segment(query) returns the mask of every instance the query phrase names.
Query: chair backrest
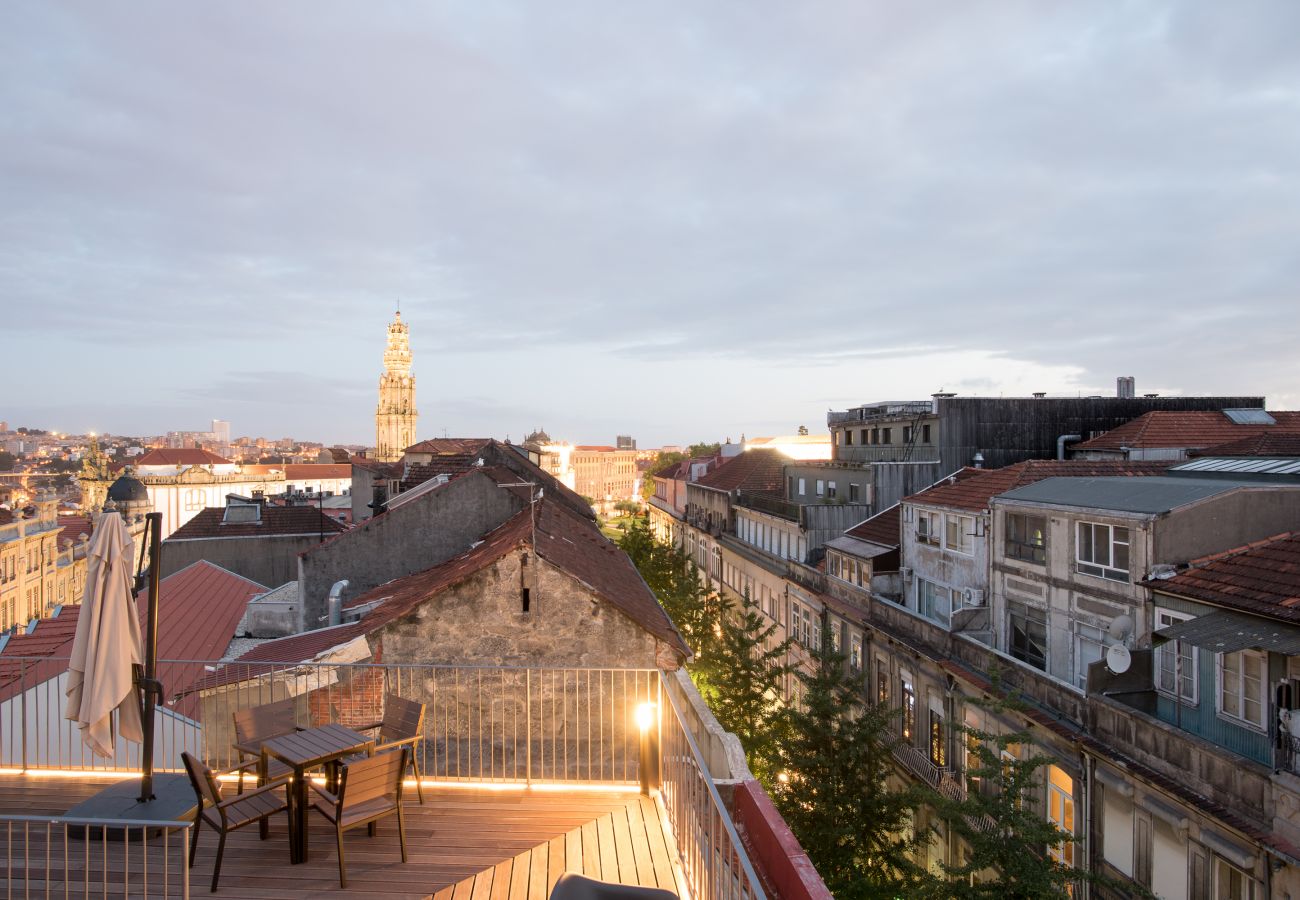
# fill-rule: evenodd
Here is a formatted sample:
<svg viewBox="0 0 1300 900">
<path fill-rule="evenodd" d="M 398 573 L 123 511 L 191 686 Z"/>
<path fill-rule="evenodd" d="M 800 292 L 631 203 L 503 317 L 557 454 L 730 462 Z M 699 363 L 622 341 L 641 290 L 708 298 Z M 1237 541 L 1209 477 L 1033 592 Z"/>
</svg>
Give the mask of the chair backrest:
<svg viewBox="0 0 1300 900">
<path fill-rule="evenodd" d="M 396 807 L 401 801 L 403 776 L 406 770 L 409 750 L 406 746 L 374 756 L 362 758 L 344 765 L 340 778 L 338 794 L 340 812 L 367 801 L 382 798 L 387 800 Z"/>
<path fill-rule="evenodd" d="M 390 694 L 385 696 L 385 706 L 379 741 L 381 744 L 413 737 L 422 737 L 426 707 L 425 704 Z"/>
<path fill-rule="evenodd" d="M 280 701 L 249 708 L 238 709 L 233 714 L 236 742 L 240 743 L 261 741 L 285 734 L 293 733 L 296 727 L 295 698 L 287 698 Z"/>
<path fill-rule="evenodd" d="M 220 790 L 212 770 L 206 765 L 188 752 L 182 752 L 182 758 L 192 785 L 200 802 L 200 810 L 206 805 L 216 807 L 220 801 Z"/>
</svg>

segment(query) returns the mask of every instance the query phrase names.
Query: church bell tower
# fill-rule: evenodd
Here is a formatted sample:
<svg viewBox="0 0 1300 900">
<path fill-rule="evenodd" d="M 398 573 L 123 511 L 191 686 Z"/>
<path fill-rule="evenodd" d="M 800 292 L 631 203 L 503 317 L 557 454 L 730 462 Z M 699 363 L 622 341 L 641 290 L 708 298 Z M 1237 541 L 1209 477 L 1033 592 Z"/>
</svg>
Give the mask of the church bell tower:
<svg viewBox="0 0 1300 900">
<path fill-rule="evenodd" d="M 411 353 L 409 343 L 409 326 L 402 321 L 399 310 L 388 327 L 387 345 L 384 354 L 384 371 L 380 378 L 376 423 L 376 449 L 374 459 L 385 462 L 393 462 L 402 459 L 405 448 L 416 443 L 416 425 L 418 413 L 415 407 L 415 378 L 411 374 Z"/>
</svg>

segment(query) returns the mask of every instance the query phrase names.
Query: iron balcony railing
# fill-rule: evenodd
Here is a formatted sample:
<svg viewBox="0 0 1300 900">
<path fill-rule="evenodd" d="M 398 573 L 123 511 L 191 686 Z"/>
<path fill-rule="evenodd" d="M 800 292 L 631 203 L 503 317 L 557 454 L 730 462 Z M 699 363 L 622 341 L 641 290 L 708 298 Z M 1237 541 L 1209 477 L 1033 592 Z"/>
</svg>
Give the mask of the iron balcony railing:
<svg viewBox="0 0 1300 900">
<path fill-rule="evenodd" d="M 134 820 L 127 824 L 121 821 L 60 816 L 46 817 L 0 814 L 0 856 L 3 860 L 5 897 L 96 897 L 189 898 L 189 851 L 191 822 Z"/>
<path fill-rule="evenodd" d="M 467 782 L 635 785 L 643 780 L 659 787 L 666 817 L 677 840 L 680 866 L 696 899 L 765 897 L 688 725 L 657 669 L 525 668 L 317 662 L 245 664 L 176 660 L 159 662 L 157 674 L 166 687 L 166 704 L 156 712 L 154 767 L 158 771 L 182 771 L 181 753 L 187 751 L 220 769 L 235 763 L 233 715 L 236 710 L 294 697 L 297 724 L 306 728 L 335 722 L 358 729 L 382 720 L 384 697 L 391 694 L 426 704 L 423 738 L 416 750 L 422 776 L 430 780 Z M 100 760 L 83 747 L 76 725 L 63 719 L 65 660 L 6 659 L 17 667 L 17 679 L 0 686 L 0 768 L 140 771 L 140 746 L 118 740 L 112 757 Z M 646 731 L 637 725 L 637 708 L 659 710 Z"/>
</svg>

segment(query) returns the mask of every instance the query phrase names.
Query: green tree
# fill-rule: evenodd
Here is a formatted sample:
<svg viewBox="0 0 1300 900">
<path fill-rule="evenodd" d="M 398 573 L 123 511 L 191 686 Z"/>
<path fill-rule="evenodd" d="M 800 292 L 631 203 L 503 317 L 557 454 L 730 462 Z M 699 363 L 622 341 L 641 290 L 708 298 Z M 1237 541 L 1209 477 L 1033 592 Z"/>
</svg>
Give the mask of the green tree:
<svg viewBox="0 0 1300 900">
<path fill-rule="evenodd" d="M 745 750 L 750 770 L 771 790 L 775 787 L 782 745 L 789 724 L 782 698 L 785 678 L 791 670 L 787 661 L 791 640 L 777 640 L 777 624 L 765 620 L 746 592 L 741 606 L 732 610 L 723 618 L 710 684 L 710 706 L 722 726 L 737 736 Z"/>
<path fill-rule="evenodd" d="M 17 458 L 11 453 L 7 451 L 0 451 L 0 471 L 12 471 L 15 466 Z"/>
<path fill-rule="evenodd" d="M 801 694 L 788 711 L 788 732 L 783 740 L 781 758 L 782 771 L 773 798 L 834 897 L 842 899 L 912 897 L 932 889 L 934 880 L 915 859 L 928 837 L 913 831 L 914 812 L 924 797 L 916 787 L 894 788 L 894 727 L 899 711 L 883 705 L 866 705 L 861 701 L 867 694 L 863 675 L 847 670 L 844 656 L 827 645 L 813 652 L 812 673 L 797 671 Z"/>
<path fill-rule="evenodd" d="M 687 456 L 692 458 L 716 455 L 721 449 L 721 444 L 717 442 L 712 443 L 700 442 L 689 446 L 686 452 Z"/>
</svg>

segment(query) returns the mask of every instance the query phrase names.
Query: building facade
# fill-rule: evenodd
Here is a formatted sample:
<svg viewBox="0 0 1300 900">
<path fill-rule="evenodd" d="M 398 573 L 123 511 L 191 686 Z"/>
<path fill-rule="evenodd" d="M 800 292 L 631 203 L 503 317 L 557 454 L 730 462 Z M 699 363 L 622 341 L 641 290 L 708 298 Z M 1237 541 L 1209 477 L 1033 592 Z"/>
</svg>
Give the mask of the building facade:
<svg viewBox="0 0 1300 900">
<path fill-rule="evenodd" d="M 388 327 L 386 348 L 384 354 L 384 371 L 380 377 L 378 403 L 376 414 L 376 447 L 374 458 L 382 463 L 401 460 L 404 450 L 416 442 L 417 419 L 415 378 L 411 373 L 412 358 L 409 341 L 409 326 L 402 321 L 398 311 Z"/>
<path fill-rule="evenodd" d="M 50 493 L 41 493 L 26 510 L 0 510 L 0 632 L 52 614 L 56 606 L 80 603 L 84 591 L 86 572 L 85 540 L 61 540 L 64 530 L 57 517 L 58 498 Z"/>
</svg>

